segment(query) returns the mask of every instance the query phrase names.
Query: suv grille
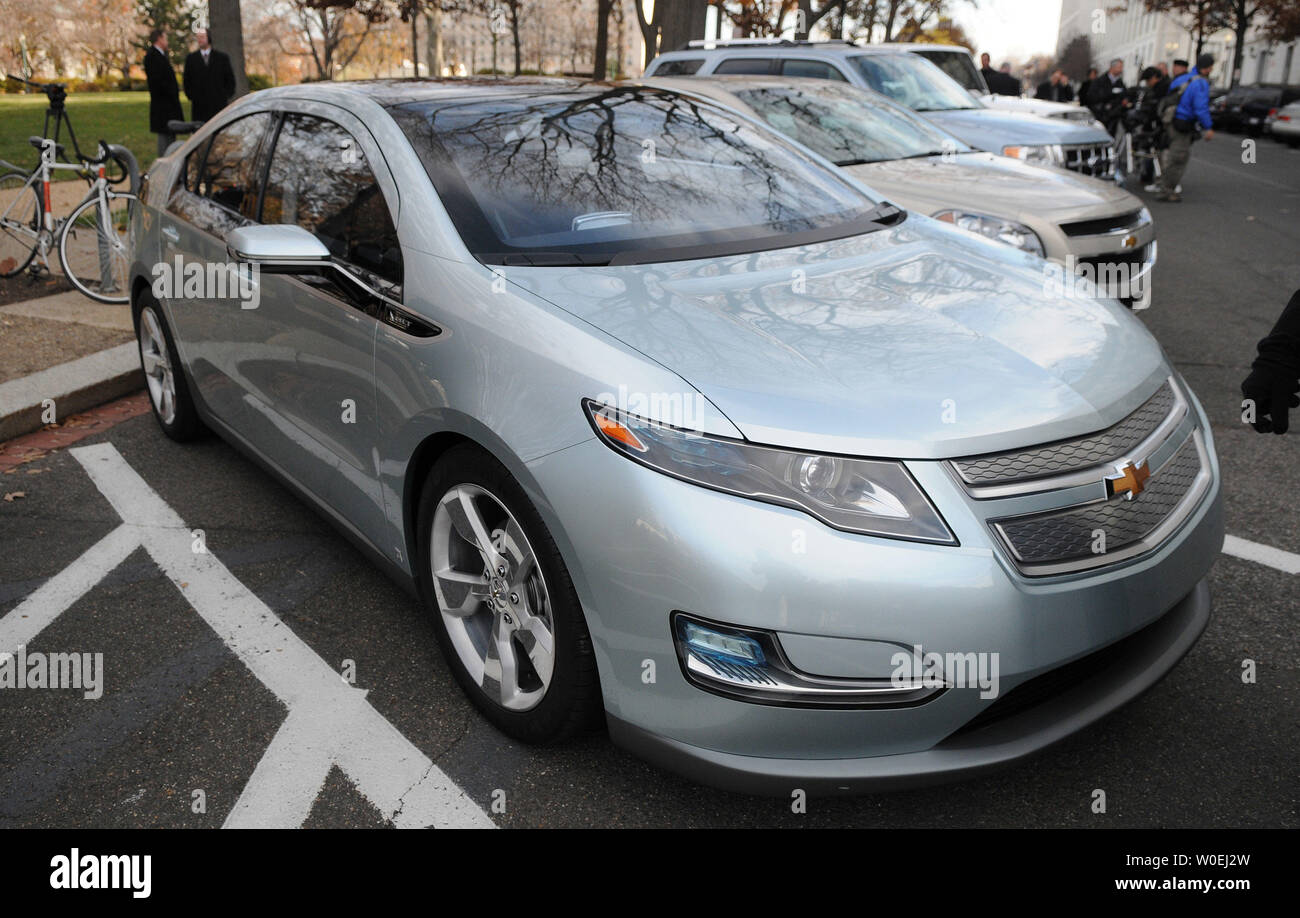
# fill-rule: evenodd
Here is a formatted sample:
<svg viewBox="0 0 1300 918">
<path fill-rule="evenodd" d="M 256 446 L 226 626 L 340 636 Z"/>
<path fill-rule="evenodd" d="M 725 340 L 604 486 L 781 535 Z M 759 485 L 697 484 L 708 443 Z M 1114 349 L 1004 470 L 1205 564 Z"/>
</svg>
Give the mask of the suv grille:
<svg viewBox="0 0 1300 918">
<path fill-rule="evenodd" d="M 1114 174 L 1114 149 L 1111 143 L 1097 143 L 1095 144 L 1083 144 L 1063 145 L 1065 158 L 1064 168 L 1090 176 L 1110 178 Z"/>
</svg>

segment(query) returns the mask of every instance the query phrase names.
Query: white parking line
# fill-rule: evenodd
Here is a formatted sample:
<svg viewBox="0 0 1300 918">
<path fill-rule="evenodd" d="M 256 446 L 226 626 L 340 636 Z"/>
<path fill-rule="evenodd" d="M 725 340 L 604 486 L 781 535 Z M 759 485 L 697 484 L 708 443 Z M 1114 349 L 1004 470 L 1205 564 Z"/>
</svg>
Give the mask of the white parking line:
<svg viewBox="0 0 1300 918">
<path fill-rule="evenodd" d="M 1240 538 L 1232 535 L 1225 535 L 1223 552 L 1229 555 L 1272 567 L 1290 574 L 1300 573 L 1300 555 L 1270 546 Z"/>
<path fill-rule="evenodd" d="M 337 766 L 384 816 L 400 827 L 494 827 L 487 814 L 365 700 L 365 692 L 352 688 L 211 553 L 194 553 L 189 528 L 128 464 L 111 443 L 70 450 L 124 522 L 0 621 L 0 651 L 28 642 L 137 547 L 142 545 L 189 603 L 249 669 L 290 711 L 226 821 L 226 826 L 301 826 L 333 765 Z"/>
</svg>

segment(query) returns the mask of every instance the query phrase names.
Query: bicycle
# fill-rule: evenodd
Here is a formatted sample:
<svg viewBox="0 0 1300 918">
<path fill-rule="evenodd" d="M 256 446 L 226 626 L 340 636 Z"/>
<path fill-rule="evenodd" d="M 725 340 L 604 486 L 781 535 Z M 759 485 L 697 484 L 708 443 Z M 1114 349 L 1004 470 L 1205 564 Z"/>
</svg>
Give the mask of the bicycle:
<svg viewBox="0 0 1300 918">
<path fill-rule="evenodd" d="M 128 233 L 141 205 L 135 193 L 113 190 L 112 185 L 130 180 L 133 186 L 138 182 L 138 169 L 129 149 L 99 140 L 95 158 L 81 152 L 64 105 L 67 93 L 63 84 L 40 84 L 14 77 L 8 77 L 44 90 L 49 101 L 45 122 L 46 135 L 54 118 L 54 136 L 30 136 L 29 142 L 41 152 L 37 167 L 30 172 L 0 159 L 0 188 L 0 277 L 12 277 L 27 269 L 34 274 L 50 271 L 49 253 L 56 248 L 65 275 L 75 288 L 92 299 L 108 303 L 126 303 L 129 298 L 127 284 L 130 261 Z M 89 182 L 88 193 L 66 218 L 55 219 L 51 202 L 51 178 L 54 170 L 74 170 Z M 66 148 L 58 140 L 60 129 L 66 123 L 76 162 L 66 161 Z M 113 165 L 118 166 L 118 175 L 109 174 Z"/>
</svg>

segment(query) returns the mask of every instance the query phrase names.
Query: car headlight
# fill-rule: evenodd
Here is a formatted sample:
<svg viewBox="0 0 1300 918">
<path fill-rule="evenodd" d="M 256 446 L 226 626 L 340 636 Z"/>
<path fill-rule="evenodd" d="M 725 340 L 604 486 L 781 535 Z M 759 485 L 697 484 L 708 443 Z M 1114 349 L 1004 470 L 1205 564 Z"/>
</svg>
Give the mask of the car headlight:
<svg viewBox="0 0 1300 918">
<path fill-rule="evenodd" d="M 598 437 L 615 452 L 661 473 L 727 493 L 800 510 L 837 529 L 871 535 L 956 545 L 956 539 L 905 467 L 900 462 L 862 459 L 776 449 L 662 425 L 588 399 L 582 405 Z"/>
<path fill-rule="evenodd" d="M 1005 146 L 1002 151 L 1003 155 L 1019 159 L 1028 163 L 1039 165 L 1062 165 L 1065 161 L 1064 151 L 1060 145 L 1052 144 L 1042 145 L 1019 145 Z"/>
<path fill-rule="evenodd" d="M 1041 240 L 1033 230 L 1023 224 L 988 215 L 951 210 L 937 212 L 931 216 L 936 219 L 953 224 L 960 228 L 1012 246 L 1043 257 L 1045 251 Z"/>
</svg>

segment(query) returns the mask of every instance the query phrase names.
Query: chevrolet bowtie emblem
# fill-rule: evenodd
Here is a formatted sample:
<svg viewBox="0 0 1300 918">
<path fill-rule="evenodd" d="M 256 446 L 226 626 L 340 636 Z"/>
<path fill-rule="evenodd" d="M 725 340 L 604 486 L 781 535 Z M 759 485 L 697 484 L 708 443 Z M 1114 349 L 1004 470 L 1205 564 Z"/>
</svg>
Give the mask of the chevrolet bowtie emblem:
<svg viewBox="0 0 1300 918">
<path fill-rule="evenodd" d="M 1104 478 L 1108 498 L 1121 494 L 1127 500 L 1132 500 L 1144 491 L 1146 481 L 1151 477 L 1148 461 L 1144 460 L 1137 464 L 1130 462 L 1117 466 L 1118 474 Z"/>
<path fill-rule="evenodd" d="M 1123 239 L 1122 244 L 1124 248 L 1132 248 L 1137 246 L 1138 242 L 1137 236 L 1130 234 Z"/>
</svg>

